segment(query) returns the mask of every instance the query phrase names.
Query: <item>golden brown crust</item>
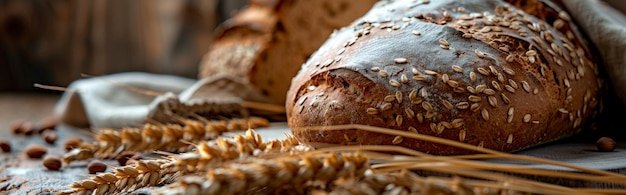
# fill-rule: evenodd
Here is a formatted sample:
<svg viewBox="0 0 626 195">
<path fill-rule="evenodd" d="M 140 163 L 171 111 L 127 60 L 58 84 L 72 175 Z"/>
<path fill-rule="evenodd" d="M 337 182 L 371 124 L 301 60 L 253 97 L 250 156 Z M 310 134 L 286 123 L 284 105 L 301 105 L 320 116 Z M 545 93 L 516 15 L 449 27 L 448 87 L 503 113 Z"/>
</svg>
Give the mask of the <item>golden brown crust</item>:
<svg viewBox="0 0 626 195">
<path fill-rule="evenodd" d="M 589 58 L 586 46 L 567 29 L 571 23 L 551 25 L 502 1 L 436 1 L 425 3 L 399 0 L 381 2 L 366 15 L 351 26 L 338 31 L 308 60 L 294 79 L 287 97 L 287 109 L 290 127 L 295 135 L 306 141 L 336 144 L 395 144 L 435 154 L 461 154 L 469 151 L 407 139 L 355 130 L 335 131 L 298 131 L 298 127 L 350 124 L 364 124 L 436 136 L 503 151 L 510 152 L 569 136 L 579 131 L 594 113 L 599 102 L 599 89 L 602 83 L 598 77 L 597 67 Z"/>
<path fill-rule="evenodd" d="M 277 18 L 273 8 L 260 4 L 252 3 L 250 6 L 221 25 L 216 33 L 214 42 L 209 51 L 204 57 L 200 70 L 199 78 L 204 78 L 221 74 L 227 74 L 242 78 L 246 78 L 251 71 L 254 65 L 254 60 L 264 48 L 271 40 L 271 34 L 274 30 L 277 20 Z"/>
<path fill-rule="evenodd" d="M 272 101 L 269 103 L 285 104 L 285 94 L 289 87 L 289 82 L 309 56 L 319 47 L 333 30 L 346 25 L 365 13 L 378 0 L 364 0 L 360 1 L 346 0 L 253 0 L 248 7 L 223 24 L 210 50 L 205 56 L 202 63 L 200 73 L 201 78 L 213 76 L 219 74 L 229 74 L 243 78 L 263 92 Z"/>
</svg>

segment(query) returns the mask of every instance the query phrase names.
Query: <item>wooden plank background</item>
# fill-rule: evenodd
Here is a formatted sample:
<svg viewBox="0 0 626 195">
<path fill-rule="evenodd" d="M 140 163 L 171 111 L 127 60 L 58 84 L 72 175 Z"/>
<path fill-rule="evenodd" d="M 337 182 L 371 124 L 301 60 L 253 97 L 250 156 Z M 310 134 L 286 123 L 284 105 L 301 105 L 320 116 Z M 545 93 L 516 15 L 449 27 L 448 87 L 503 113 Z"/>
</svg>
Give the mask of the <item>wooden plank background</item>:
<svg viewBox="0 0 626 195">
<path fill-rule="evenodd" d="M 212 39 L 212 33 L 218 23 L 229 17 L 233 11 L 242 7 L 248 0 L 131 0 L 1 0 L 0 5 L 0 90 L 33 90 L 32 83 L 42 83 L 51 85 L 66 86 L 72 81 L 80 78 L 81 73 L 96 75 L 108 74 L 129 71 L 140 71 L 178 75 L 192 78 L 196 78 L 201 57 L 208 49 Z"/>
</svg>

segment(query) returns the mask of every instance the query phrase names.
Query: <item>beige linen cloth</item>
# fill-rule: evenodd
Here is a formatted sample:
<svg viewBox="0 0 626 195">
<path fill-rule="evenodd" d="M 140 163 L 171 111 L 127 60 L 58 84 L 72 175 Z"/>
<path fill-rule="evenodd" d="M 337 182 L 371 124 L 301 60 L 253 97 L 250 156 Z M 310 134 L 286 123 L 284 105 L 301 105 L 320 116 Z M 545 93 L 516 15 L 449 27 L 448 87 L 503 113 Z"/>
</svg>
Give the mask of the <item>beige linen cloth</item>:
<svg viewBox="0 0 626 195">
<path fill-rule="evenodd" d="M 55 110 L 55 116 L 63 123 L 79 127 L 87 127 L 102 128 L 106 127 L 117 128 L 127 126 L 135 126 L 142 123 L 148 115 L 150 111 L 150 103 L 154 101 L 158 101 L 156 96 L 144 93 L 147 91 L 162 93 L 180 93 L 185 89 L 194 84 L 197 80 L 173 76 L 152 74 L 137 72 L 129 72 L 104 76 L 96 78 L 89 78 L 78 80 L 72 83 L 57 104 Z M 127 86 L 132 86 L 138 89 L 144 90 L 143 92 L 134 90 Z"/>
<path fill-rule="evenodd" d="M 55 115 L 63 123 L 79 127 L 107 128 L 117 128 L 140 125 L 147 119 L 160 122 L 171 122 L 176 120 L 171 116 L 185 114 L 176 112 L 191 111 L 211 112 L 217 114 L 229 114 L 239 111 L 243 107 L 239 105 L 245 101 L 263 103 L 268 101 L 252 85 L 240 79 L 227 75 L 217 75 L 199 80 L 191 79 L 168 75 L 162 75 L 137 72 L 129 72 L 79 80 L 72 83 L 62 97 L 55 109 Z M 219 110 L 206 109 L 200 108 L 208 104 L 213 105 L 223 105 Z M 258 114 L 273 114 L 270 112 L 254 111 Z"/>
<path fill-rule="evenodd" d="M 612 8 L 607 6 L 599 1 L 595 0 L 564 0 L 563 2 L 570 14 L 580 26 L 580 27 L 590 39 L 601 55 L 602 63 L 603 67 L 607 73 L 613 85 L 613 89 L 622 101 L 623 104 L 626 104 L 626 19 L 623 14 Z"/>
<path fill-rule="evenodd" d="M 195 80 L 172 76 L 141 73 L 123 73 L 97 78 L 89 78 L 76 81 L 71 85 L 58 104 L 55 113 L 62 122 L 77 126 L 90 126 L 96 128 L 109 127 L 116 128 L 141 124 L 149 114 L 161 114 L 167 111 L 158 105 L 169 99 L 182 102 L 190 101 L 190 97 L 184 97 L 187 88 L 187 96 L 203 86 L 210 89 L 204 90 L 204 95 L 209 96 L 215 93 L 220 93 L 221 87 L 209 87 L 213 81 L 225 78 L 205 78 L 202 83 Z M 613 83 L 614 89 L 623 102 L 626 103 L 626 20 L 621 13 L 597 0 L 567 0 L 563 1 L 571 15 L 589 37 L 591 41 L 598 49 L 601 56 L 603 66 Z M 161 95 L 149 95 L 131 90 L 126 85 L 162 93 Z M 246 99 L 259 94 L 251 93 L 241 99 Z M 229 94 L 234 97 L 241 96 L 241 94 Z M 246 82 L 239 82 L 240 86 L 245 86 Z"/>
</svg>

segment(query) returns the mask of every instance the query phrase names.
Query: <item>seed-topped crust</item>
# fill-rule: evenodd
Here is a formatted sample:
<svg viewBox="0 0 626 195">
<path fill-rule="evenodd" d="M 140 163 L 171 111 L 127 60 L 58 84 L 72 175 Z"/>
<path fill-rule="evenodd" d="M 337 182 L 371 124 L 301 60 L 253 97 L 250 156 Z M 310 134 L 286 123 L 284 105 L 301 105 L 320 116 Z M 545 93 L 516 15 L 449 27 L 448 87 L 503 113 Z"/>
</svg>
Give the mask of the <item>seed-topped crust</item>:
<svg viewBox="0 0 626 195">
<path fill-rule="evenodd" d="M 363 124 L 431 135 L 498 150 L 511 152 L 571 135 L 581 130 L 597 109 L 601 84 L 592 56 L 571 22 L 566 22 L 557 30 L 548 16 L 558 16 L 560 10 L 551 4 L 528 3 L 519 8 L 498 0 L 438 1 L 427 4 L 416 4 L 411 0 L 381 1 L 366 15 L 349 26 L 338 31 L 312 56 L 293 80 L 287 99 L 288 122 L 295 136 L 312 143 L 339 144 L 394 144 L 434 154 L 462 154 L 468 151 L 406 138 L 401 141 L 397 137 L 356 130 L 329 131 L 317 130 L 299 131 L 299 127 L 351 124 Z M 336 58 L 336 52 L 343 49 L 342 60 L 325 67 L 315 67 L 314 63 Z M 343 105 L 343 110 L 331 109 L 324 105 L 333 102 Z M 366 29 L 370 34 L 358 36 L 354 33 Z M 302 104 L 292 103 L 304 98 L 306 102 Z M 526 14 L 523 10 L 533 10 L 534 15 Z M 464 7 L 463 12 L 457 11 L 459 6 Z M 347 142 L 343 134 L 351 138 Z M 307 102 L 318 101 L 315 105 Z M 312 85 L 315 90 L 307 90 Z M 420 32 L 417 38 L 414 32 Z"/>
</svg>

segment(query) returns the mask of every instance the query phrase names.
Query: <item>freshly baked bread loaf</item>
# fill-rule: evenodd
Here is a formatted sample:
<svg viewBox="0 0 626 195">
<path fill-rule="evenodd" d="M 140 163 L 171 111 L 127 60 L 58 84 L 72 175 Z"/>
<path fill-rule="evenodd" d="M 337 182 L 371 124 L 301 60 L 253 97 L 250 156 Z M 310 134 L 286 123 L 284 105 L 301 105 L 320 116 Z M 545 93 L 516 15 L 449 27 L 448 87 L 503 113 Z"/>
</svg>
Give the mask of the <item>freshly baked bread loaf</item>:
<svg viewBox="0 0 626 195">
<path fill-rule="evenodd" d="M 431 135 L 507 152 L 512 152 L 572 135 L 580 131 L 597 112 L 600 102 L 599 90 L 603 84 L 590 51 L 567 14 L 542 1 L 531 1 L 522 8 L 535 11 L 536 17 L 503 1 L 495 0 L 473 0 L 461 1 L 447 0 L 433 1 L 397 0 L 379 2 L 369 13 L 349 26 L 334 33 L 319 50 L 312 55 L 292 81 L 286 104 L 289 125 L 296 137 L 312 143 L 341 144 L 394 144 L 434 154 L 450 155 L 469 153 L 465 150 L 421 141 L 351 129 L 335 131 L 311 130 L 302 131 L 300 127 L 350 124 L 361 124 Z"/>
<path fill-rule="evenodd" d="M 285 95 L 289 87 L 290 80 L 306 60 L 327 38 L 333 30 L 347 25 L 367 12 L 377 0 L 251 0 L 249 6 L 221 25 L 210 49 L 204 57 L 200 69 L 200 78 L 210 77 L 220 74 L 227 74 L 241 78 L 258 88 L 272 103 L 283 105 L 285 101 Z"/>
</svg>

